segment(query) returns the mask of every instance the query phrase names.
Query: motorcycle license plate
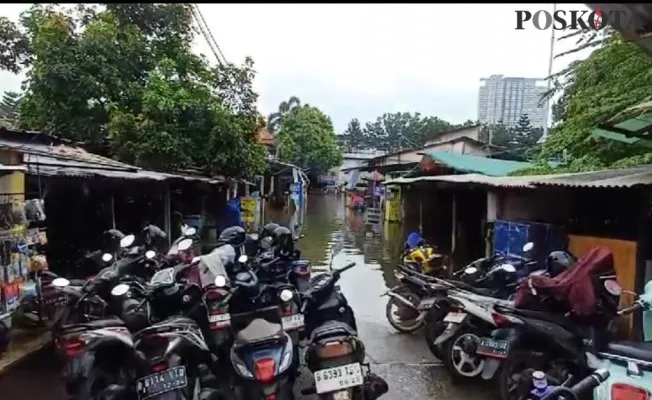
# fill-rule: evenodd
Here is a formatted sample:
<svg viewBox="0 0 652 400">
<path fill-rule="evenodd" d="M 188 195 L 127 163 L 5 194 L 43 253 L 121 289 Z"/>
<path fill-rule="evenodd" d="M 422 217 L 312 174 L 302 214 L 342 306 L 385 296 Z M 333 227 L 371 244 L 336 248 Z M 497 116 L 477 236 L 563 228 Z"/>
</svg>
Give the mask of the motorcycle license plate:
<svg viewBox="0 0 652 400">
<path fill-rule="evenodd" d="M 304 327 L 305 322 L 305 318 L 303 314 L 299 313 L 300 314 L 296 314 L 288 316 L 284 316 L 282 319 L 282 325 L 283 329 L 287 331 L 290 330 L 294 330 L 299 329 Z"/>
<path fill-rule="evenodd" d="M 509 352 L 509 342 L 500 340 L 495 340 L 491 338 L 484 337 L 480 339 L 481 340 L 475 353 L 482 355 L 493 358 L 506 358 Z"/>
<path fill-rule="evenodd" d="M 140 400 L 144 400 L 149 398 L 169 391 L 186 387 L 187 383 L 186 371 L 185 366 L 178 366 L 156 374 L 153 374 L 137 380 L 136 388 Z"/>
<path fill-rule="evenodd" d="M 219 314 L 209 315 L 209 321 L 211 329 L 215 329 L 228 326 L 231 324 L 230 319 L 231 318 L 229 313 L 222 313 L 224 314 Z"/>
<path fill-rule="evenodd" d="M 431 309 L 434 304 L 436 300 L 435 298 L 426 298 L 420 302 L 417 308 L 420 311 L 426 311 Z"/>
<path fill-rule="evenodd" d="M 357 386 L 362 385 L 363 381 L 362 369 L 360 363 L 353 363 L 350 364 L 339 366 L 314 372 L 314 377 L 316 388 L 316 392 L 319 394 L 331 392 Z"/>
<path fill-rule="evenodd" d="M 443 320 L 443 322 L 454 323 L 460 324 L 465 318 L 466 317 L 466 313 L 462 312 L 449 312 Z"/>
</svg>

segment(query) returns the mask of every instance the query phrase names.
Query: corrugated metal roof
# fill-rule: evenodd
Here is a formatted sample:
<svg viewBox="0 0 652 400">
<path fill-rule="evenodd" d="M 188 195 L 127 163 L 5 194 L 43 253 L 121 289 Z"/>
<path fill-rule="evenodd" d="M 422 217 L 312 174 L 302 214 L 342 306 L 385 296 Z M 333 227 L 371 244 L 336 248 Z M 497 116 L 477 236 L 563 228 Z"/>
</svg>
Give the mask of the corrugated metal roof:
<svg viewBox="0 0 652 400">
<path fill-rule="evenodd" d="M 643 186 L 652 186 L 652 166 L 647 165 L 634 168 L 573 173 L 526 176 L 502 177 L 487 176 L 479 174 L 446 175 L 409 178 L 399 178 L 385 182 L 385 184 L 406 184 L 425 181 L 457 183 L 476 184 L 494 187 L 512 187 L 535 188 L 539 186 L 584 187 L 598 187 L 623 188 Z"/>
<path fill-rule="evenodd" d="M 435 161 L 446 165 L 456 170 L 461 171 L 475 173 L 492 176 L 505 176 L 513 172 L 525 168 L 533 167 L 531 163 L 497 159 L 480 156 L 438 151 L 434 152 L 427 152 L 426 156 L 431 158 Z"/>
<path fill-rule="evenodd" d="M 111 179 L 133 179 L 161 181 L 172 180 L 181 180 L 201 182 L 212 184 L 224 182 L 224 178 L 211 178 L 194 175 L 175 173 L 169 173 L 146 170 L 130 166 L 130 169 L 121 168 L 117 169 L 110 166 L 73 160 L 29 154 L 24 154 L 23 158 L 27 166 L 27 172 L 34 175 L 84 178 L 101 177 Z M 120 163 L 124 166 L 129 165 Z"/>
</svg>

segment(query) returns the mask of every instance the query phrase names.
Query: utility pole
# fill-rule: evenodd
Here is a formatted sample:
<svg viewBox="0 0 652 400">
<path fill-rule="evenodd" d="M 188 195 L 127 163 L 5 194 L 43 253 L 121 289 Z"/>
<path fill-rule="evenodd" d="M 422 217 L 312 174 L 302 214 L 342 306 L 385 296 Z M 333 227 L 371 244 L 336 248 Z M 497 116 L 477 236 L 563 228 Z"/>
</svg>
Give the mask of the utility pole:
<svg viewBox="0 0 652 400">
<path fill-rule="evenodd" d="M 551 79 L 552 72 L 554 53 L 555 29 L 551 26 L 551 32 L 549 54 L 548 74 L 547 91 L 549 93 L 551 89 L 552 81 L 552 77 Z M 539 142 L 543 142 L 547 140 L 548 130 L 548 120 L 550 112 L 550 98 L 549 96 L 546 102 L 546 116 L 544 125 L 543 130 L 543 134 Z M 557 9 L 557 4 L 553 3 L 553 16 Z"/>
</svg>

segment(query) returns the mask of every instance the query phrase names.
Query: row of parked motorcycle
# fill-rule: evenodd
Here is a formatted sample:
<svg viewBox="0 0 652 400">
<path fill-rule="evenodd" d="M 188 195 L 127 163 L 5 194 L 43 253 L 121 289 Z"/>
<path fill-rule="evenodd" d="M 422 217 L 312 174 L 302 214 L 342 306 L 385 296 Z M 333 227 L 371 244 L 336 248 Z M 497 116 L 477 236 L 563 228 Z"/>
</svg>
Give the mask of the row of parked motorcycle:
<svg viewBox="0 0 652 400">
<path fill-rule="evenodd" d="M 554 251 L 539 263 L 534 256 L 534 244 L 530 242 L 524 245 L 520 256 L 498 254 L 477 260 L 451 275 L 443 264 L 441 257 L 418 236 L 413 234 L 406 243 L 403 263 L 396 268 L 395 275 L 399 285 L 388 291 L 387 317 L 391 325 L 400 332 L 409 333 L 424 327 L 426 342 L 432 353 L 441 360 L 455 382 L 466 382 L 477 379 L 494 381 L 501 400 L 539 399 L 560 396 L 567 398 L 589 398 L 592 391 L 595 399 L 630 400 L 650 400 L 652 385 L 652 280 L 646 284 L 641 295 L 622 289 L 616 279 L 613 253 L 606 247 L 596 247 L 579 261 L 568 252 Z M 643 310 L 643 341 L 616 341 L 618 326 L 622 326 L 622 317 Z M 635 297 L 628 307 L 619 307 L 623 294 Z"/>
<path fill-rule="evenodd" d="M 69 398 L 81 400 L 100 399 L 140 400 L 149 399 L 251 399 L 280 400 L 294 399 L 295 385 L 301 369 L 306 366 L 314 375 L 314 386 L 300 389 L 302 394 L 316 394 L 323 399 L 376 399 L 389 390 L 385 381 L 371 372 L 365 361 L 365 346 L 358 337 L 354 313 L 337 284 L 341 274 L 355 264 L 311 275 L 311 262 L 303 259 L 294 244 L 299 240 L 287 227 L 267 223 L 259 233 L 248 233 L 240 227 L 227 228 L 220 234 L 217 246 L 208 254 L 197 256 L 198 239 L 195 228 L 189 228 L 164 251 L 157 251 L 156 241 L 166 236 L 159 228 L 149 225 L 136 235 L 125 235 L 116 230 L 106 231 L 111 244 L 101 256 L 99 271 L 90 279 L 66 279 L 45 271 L 41 279 L 61 296 L 50 320 L 54 340 L 65 366 L 63 376 Z"/>
</svg>

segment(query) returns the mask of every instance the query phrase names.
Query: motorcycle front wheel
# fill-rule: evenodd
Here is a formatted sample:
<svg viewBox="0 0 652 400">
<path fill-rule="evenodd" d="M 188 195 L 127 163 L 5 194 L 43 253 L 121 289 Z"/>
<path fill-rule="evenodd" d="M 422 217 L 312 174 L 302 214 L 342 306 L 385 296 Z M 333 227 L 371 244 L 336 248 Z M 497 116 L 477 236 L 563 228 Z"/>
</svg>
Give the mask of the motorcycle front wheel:
<svg viewBox="0 0 652 400">
<path fill-rule="evenodd" d="M 393 297 L 389 297 L 386 307 L 386 317 L 391 326 L 402 333 L 411 333 L 421 328 L 424 324 L 424 320 L 418 318 L 420 314 L 416 309 L 413 309 L 404 305 Z M 405 287 L 400 286 L 391 289 L 412 302 L 418 302 L 418 297 Z"/>
</svg>

